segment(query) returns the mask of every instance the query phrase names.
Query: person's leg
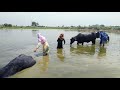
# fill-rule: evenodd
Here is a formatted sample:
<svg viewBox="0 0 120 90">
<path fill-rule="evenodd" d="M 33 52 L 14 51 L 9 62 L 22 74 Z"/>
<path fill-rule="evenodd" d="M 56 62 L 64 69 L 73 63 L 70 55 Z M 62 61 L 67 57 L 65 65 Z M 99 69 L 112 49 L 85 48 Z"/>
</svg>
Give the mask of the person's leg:
<svg viewBox="0 0 120 90">
<path fill-rule="evenodd" d="M 103 42 L 103 48 L 104 46 L 107 41 L 107 39 L 103 39 L 102 44 Z"/>
<path fill-rule="evenodd" d="M 102 39 L 100 39 L 100 47 L 102 44 Z"/>
<path fill-rule="evenodd" d="M 48 55 L 49 51 L 49 46 L 44 46 L 43 55 L 45 55 L 43 56 Z"/>
<path fill-rule="evenodd" d="M 104 46 L 104 41 L 103 43 L 103 48 Z"/>
</svg>

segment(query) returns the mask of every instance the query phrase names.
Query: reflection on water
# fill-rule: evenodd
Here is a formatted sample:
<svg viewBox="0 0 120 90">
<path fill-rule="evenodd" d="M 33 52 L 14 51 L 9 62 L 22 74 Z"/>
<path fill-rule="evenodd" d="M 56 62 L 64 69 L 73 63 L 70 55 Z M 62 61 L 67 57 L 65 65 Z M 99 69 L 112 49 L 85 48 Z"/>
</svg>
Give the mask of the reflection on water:
<svg viewBox="0 0 120 90">
<path fill-rule="evenodd" d="M 36 36 L 39 31 L 40 30 L 32 30 L 32 36 L 35 37 L 36 37 Z"/>
<path fill-rule="evenodd" d="M 71 53 L 80 55 L 81 54 L 88 55 L 86 54 L 90 55 L 94 55 L 95 53 L 99 55 L 97 56 L 100 57 L 106 56 L 106 47 L 98 46 L 100 47 L 95 47 L 95 45 L 87 46 L 89 45 L 82 45 L 84 46 L 80 45 L 77 45 L 77 47 L 71 47 L 70 50 Z M 95 51 L 98 50 L 97 52 Z"/>
<path fill-rule="evenodd" d="M 99 57 L 106 56 L 106 48 L 105 47 L 101 47 L 100 45 L 98 55 Z"/>
<path fill-rule="evenodd" d="M 63 50 L 64 49 L 57 49 L 57 57 L 58 57 L 60 61 L 64 61 L 65 57 Z"/>
<path fill-rule="evenodd" d="M 82 45 L 84 46 L 80 45 L 77 45 L 76 49 L 75 47 L 71 47 L 70 50 L 71 53 L 80 54 L 87 54 L 94 55 L 95 53 L 95 45 L 88 46 Z"/>
<path fill-rule="evenodd" d="M 39 63 L 41 67 L 42 72 L 43 71 L 46 71 L 48 69 L 49 59 L 49 55 L 45 56 L 44 55 L 41 61 L 41 58 Z"/>
</svg>

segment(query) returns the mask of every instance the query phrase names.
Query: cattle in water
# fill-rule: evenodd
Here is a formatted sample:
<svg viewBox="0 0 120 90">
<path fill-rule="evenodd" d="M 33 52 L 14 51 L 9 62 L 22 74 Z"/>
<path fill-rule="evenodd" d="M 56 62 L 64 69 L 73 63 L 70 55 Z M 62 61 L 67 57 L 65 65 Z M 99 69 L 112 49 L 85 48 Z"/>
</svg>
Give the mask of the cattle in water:
<svg viewBox="0 0 120 90">
<path fill-rule="evenodd" d="M 23 54 L 20 55 L 11 61 L 4 67 L 0 69 L 0 78 L 5 78 L 17 73 L 18 72 L 29 67 L 33 66 L 36 62 L 32 57 L 33 56 L 27 56 Z"/>
<path fill-rule="evenodd" d="M 77 41 L 77 44 L 78 46 L 81 42 L 83 46 L 84 42 L 88 42 L 86 43 L 91 42 L 92 42 L 92 45 L 94 45 L 97 37 L 98 37 L 99 37 L 99 33 L 92 32 L 91 34 L 84 34 L 80 33 L 76 36 L 71 38 L 70 41 L 70 47 L 72 44 L 73 43 L 76 41 Z M 98 33 L 98 36 L 97 35 Z"/>
<path fill-rule="evenodd" d="M 98 31 L 96 34 L 98 39 L 99 37 L 100 39 L 100 46 L 103 45 L 104 47 L 105 42 L 106 44 L 108 40 L 109 42 L 110 38 L 109 35 L 103 31 Z"/>
</svg>

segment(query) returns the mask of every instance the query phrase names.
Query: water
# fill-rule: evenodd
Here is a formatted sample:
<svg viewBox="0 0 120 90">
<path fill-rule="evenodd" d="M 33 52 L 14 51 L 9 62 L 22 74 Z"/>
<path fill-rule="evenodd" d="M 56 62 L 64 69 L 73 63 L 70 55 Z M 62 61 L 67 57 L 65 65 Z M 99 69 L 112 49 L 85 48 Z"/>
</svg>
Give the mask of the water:
<svg viewBox="0 0 120 90">
<path fill-rule="evenodd" d="M 31 55 L 37 62 L 35 65 L 29 68 L 23 70 L 14 75 L 9 77 L 10 78 L 97 78 L 120 78 L 120 33 L 110 32 L 108 32 L 108 33 L 110 37 L 110 42 L 106 44 L 104 48 L 99 46 L 99 39 L 96 40 L 96 45 L 92 46 L 91 43 L 85 43 L 84 46 L 80 45 L 78 47 L 76 41 L 70 48 L 70 38 L 76 35 L 80 32 L 75 31 L 55 30 L 0 30 L 0 68 L 4 67 L 7 64 L 13 59 L 19 55 L 22 54 Z M 34 52 L 33 51 L 35 47 L 37 44 L 37 39 L 36 35 L 38 32 L 42 33 L 47 39 L 50 46 L 50 52 L 49 56 L 42 56 L 36 57 Z M 58 50 L 56 49 L 57 45 L 57 39 L 60 33 L 64 33 L 66 41 L 66 43 L 63 47 L 65 48 L 63 50 L 59 49 Z M 42 48 L 41 46 L 39 50 L 41 53 Z M 84 33 L 91 33 L 89 32 L 81 32 Z"/>
</svg>

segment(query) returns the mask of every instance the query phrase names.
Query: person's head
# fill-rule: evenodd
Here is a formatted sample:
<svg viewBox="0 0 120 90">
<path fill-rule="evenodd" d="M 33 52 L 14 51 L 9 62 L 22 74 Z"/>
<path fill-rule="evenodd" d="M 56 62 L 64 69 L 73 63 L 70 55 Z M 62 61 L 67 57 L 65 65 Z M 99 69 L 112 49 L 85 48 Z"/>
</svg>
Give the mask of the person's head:
<svg viewBox="0 0 120 90">
<path fill-rule="evenodd" d="M 60 34 L 59 38 L 64 38 L 64 34 L 62 34 L 64 33 Z"/>
<path fill-rule="evenodd" d="M 41 34 L 42 33 L 37 33 L 37 37 L 40 38 Z"/>
<path fill-rule="evenodd" d="M 38 33 L 37 35 L 38 39 L 38 42 L 46 42 L 46 38 L 45 37 L 40 34 L 42 33 Z"/>
</svg>

